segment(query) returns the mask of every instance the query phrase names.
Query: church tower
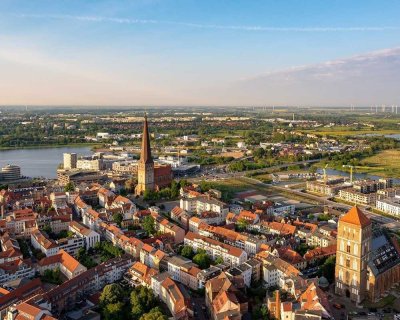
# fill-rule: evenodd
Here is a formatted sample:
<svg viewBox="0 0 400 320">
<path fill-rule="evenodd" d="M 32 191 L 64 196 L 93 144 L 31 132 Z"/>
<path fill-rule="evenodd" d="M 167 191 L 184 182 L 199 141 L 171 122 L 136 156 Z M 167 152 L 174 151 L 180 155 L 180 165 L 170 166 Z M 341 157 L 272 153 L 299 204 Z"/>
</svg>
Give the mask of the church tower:
<svg viewBox="0 0 400 320">
<path fill-rule="evenodd" d="M 143 131 L 142 139 L 141 154 L 139 162 L 137 171 L 138 175 L 138 183 L 135 189 L 135 194 L 139 195 L 143 194 L 146 190 L 154 190 L 154 162 L 151 155 L 150 139 L 148 129 L 147 114 L 145 114 L 144 124 Z"/>
<path fill-rule="evenodd" d="M 371 222 L 358 207 L 354 207 L 339 219 L 338 225 L 337 244 L 336 258 L 335 277 L 335 292 L 340 295 L 348 297 L 353 301 L 359 303 L 366 297 L 367 285 L 368 277 L 367 270 L 369 255 L 371 248 L 371 239 L 372 235 Z"/>
</svg>

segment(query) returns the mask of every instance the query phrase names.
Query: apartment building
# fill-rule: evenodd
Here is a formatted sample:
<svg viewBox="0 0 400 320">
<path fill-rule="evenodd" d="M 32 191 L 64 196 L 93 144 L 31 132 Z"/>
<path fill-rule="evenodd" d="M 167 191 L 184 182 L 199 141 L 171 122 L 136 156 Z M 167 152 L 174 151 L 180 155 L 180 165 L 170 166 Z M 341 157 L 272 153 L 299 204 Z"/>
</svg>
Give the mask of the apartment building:
<svg viewBox="0 0 400 320">
<path fill-rule="evenodd" d="M 225 262 L 232 266 L 236 266 L 246 261 L 247 259 L 247 253 L 243 250 L 239 248 L 226 244 L 216 240 L 199 235 L 189 231 L 186 235 L 184 240 L 184 244 L 192 247 L 195 252 L 199 249 L 204 249 L 210 257 L 215 260 L 217 257 L 221 257 Z"/>
<path fill-rule="evenodd" d="M 81 264 L 74 258 L 65 251 L 61 250 L 55 255 L 50 256 L 42 259 L 38 262 L 38 271 L 42 276 L 46 270 L 53 270 L 57 268 L 60 269 L 61 273 L 69 280 L 79 275 L 87 270 L 87 268 Z"/>
<path fill-rule="evenodd" d="M 400 216 L 400 196 L 390 198 L 386 199 L 377 200 L 376 205 L 377 209 L 385 213 L 398 217 Z"/>
<path fill-rule="evenodd" d="M 193 290 L 197 290 L 199 287 L 199 282 L 197 276 L 200 271 L 201 271 L 196 264 L 195 264 L 189 259 L 185 258 L 181 256 L 175 256 L 171 257 L 167 257 L 166 260 L 167 264 L 168 272 L 171 278 L 172 279 L 179 282 Z"/>
<path fill-rule="evenodd" d="M 97 242 L 100 242 L 100 234 L 90 229 L 85 227 L 81 224 L 75 221 L 71 221 L 69 225 L 69 230 L 79 237 L 84 239 L 85 243 L 85 247 L 87 251 L 89 248 L 93 248 Z"/>
<path fill-rule="evenodd" d="M 34 278 L 36 271 L 31 264 L 23 260 L 18 258 L 18 259 L 0 264 L 0 284 L 10 281 L 25 278 Z"/>
<path fill-rule="evenodd" d="M 347 188 L 349 189 L 340 190 L 339 193 L 339 198 L 343 200 L 348 202 L 366 205 L 371 205 L 375 206 L 377 197 L 377 195 L 375 192 L 369 193 L 362 193 L 353 188 Z"/>
<path fill-rule="evenodd" d="M 60 250 L 64 250 L 72 255 L 76 255 L 79 249 L 85 246 L 85 242 L 84 238 L 76 237 L 77 236 L 55 240 L 49 239 L 39 230 L 35 230 L 31 236 L 31 243 L 34 248 L 38 249 L 48 257 L 57 254 Z"/>
<path fill-rule="evenodd" d="M 128 255 L 124 255 L 124 256 L 112 259 L 86 271 L 56 287 L 48 291 L 43 294 L 43 300 L 50 305 L 50 310 L 53 315 L 59 315 L 64 312 L 74 309 L 76 307 L 76 303 L 82 301 L 82 299 L 101 290 L 106 285 L 120 280 L 133 263 L 132 258 Z"/>
</svg>

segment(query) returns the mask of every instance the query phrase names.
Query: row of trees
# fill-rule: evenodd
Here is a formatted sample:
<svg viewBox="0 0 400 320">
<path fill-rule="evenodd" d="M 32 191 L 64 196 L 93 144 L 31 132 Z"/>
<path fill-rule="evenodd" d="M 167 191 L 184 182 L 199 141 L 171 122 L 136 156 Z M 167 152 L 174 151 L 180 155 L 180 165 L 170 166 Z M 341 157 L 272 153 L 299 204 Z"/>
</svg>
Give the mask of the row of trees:
<svg viewBox="0 0 400 320">
<path fill-rule="evenodd" d="M 130 292 L 123 289 L 119 284 L 115 284 L 106 285 L 103 290 L 100 296 L 100 310 L 102 315 L 102 319 L 109 320 L 119 319 L 124 320 L 124 319 L 143 320 L 167 320 L 167 317 L 157 305 L 157 301 L 151 289 L 141 286 L 134 289 Z"/>
</svg>

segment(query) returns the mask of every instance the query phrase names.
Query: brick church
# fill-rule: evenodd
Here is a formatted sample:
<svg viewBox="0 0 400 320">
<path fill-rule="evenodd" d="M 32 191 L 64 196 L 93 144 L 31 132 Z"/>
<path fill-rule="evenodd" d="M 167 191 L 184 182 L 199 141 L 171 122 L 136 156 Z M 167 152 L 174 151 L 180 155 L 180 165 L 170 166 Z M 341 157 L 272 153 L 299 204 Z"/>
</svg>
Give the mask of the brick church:
<svg viewBox="0 0 400 320">
<path fill-rule="evenodd" d="M 147 115 L 145 115 L 143 130 L 141 150 L 140 160 L 139 160 L 137 173 L 138 175 L 138 183 L 135 189 L 135 195 L 141 195 L 148 190 L 153 191 L 157 191 L 162 188 L 170 185 L 172 181 L 172 170 L 170 165 L 155 164 L 151 154 L 150 137 L 148 128 Z"/>
<path fill-rule="evenodd" d="M 340 295 L 345 296 L 358 303 L 366 299 L 374 302 L 380 299 L 385 294 L 387 294 L 392 287 L 400 282 L 400 248 L 396 238 L 391 237 L 387 231 L 378 226 L 373 226 L 371 221 L 358 207 L 354 207 L 339 219 L 338 227 L 336 259 L 335 278 L 336 285 L 335 292 Z"/>
</svg>

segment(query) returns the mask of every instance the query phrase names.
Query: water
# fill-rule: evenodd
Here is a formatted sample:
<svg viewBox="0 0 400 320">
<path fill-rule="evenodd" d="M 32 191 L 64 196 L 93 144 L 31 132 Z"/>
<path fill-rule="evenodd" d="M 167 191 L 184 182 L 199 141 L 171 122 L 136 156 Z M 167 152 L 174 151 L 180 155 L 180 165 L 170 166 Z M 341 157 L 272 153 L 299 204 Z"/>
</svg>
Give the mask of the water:
<svg viewBox="0 0 400 320">
<path fill-rule="evenodd" d="M 368 179 L 377 180 L 381 178 L 380 176 L 367 174 L 365 173 L 361 173 L 353 172 L 353 180 L 363 180 Z M 345 171 L 332 169 L 326 168 L 326 172 L 328 176 L 337 176 L 350 177 L 350 173 Z M 396 184 L 400 184 L 400 179 L 393 179 L 394 183 Z M 321 169 L 317 169 L 317 173 L 323 174 L 323 170 Z"/>
<path fill-rule="evenodd" d="M 391 138 L 396 140 L 400 140 L 400 134 L 387 134 L 385 135 L 373 133 L 370 133 L 366 134 L 359 135 L 360 137 L 365 136 L 373 137 L 374 136 L 383 136 L 387 138 Z"/>
<path fill-rule="evenodd" d="M 63 162 L 63 153 L 77 153 L 79 155 L 91 155 L 91 147 L 86 147 L 60 147 L 29 149 L 7 150 L 0 150 L 0 168 L 8 164 L 13 164 L 21 167 L 21 173 L 23 176 L 34 177 L 43 177 L 53 179 L 57 177 L 56 171 L 59 164 Z"/>
</svg>

